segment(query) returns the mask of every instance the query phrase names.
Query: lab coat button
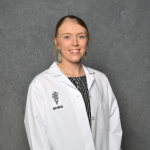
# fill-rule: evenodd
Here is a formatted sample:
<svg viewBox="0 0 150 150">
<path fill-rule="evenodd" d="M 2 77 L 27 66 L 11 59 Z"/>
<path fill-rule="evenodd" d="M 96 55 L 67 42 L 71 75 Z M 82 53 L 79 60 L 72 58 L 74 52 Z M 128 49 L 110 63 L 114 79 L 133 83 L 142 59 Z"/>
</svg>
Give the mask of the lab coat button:
<svg viewBox="0 0 150 150">
<path fill-rule="evenodd" d="M 95 119 L 93 116 L 92 118 L 93 122 Z"/>
<path fill-rule="evenodd" d="M 91 94 L 89 94 L 90 99 L 91 98 Z"/>
</svg>

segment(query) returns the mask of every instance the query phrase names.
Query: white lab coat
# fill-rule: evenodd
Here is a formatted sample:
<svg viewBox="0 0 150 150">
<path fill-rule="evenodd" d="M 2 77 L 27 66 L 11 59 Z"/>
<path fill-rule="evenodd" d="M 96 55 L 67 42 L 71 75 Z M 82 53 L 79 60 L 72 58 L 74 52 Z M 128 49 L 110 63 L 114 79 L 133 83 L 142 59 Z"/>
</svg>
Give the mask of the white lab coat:
<svg viewBox="0 0 150 150">
<path fill-rule="evenodd" d="M 24 119 L 25 127 L 29 144 L 31 150 L 121 150 L 122 130 L 120 120 L 119 108 L 115 97 L 112 91 L 111 87 L 107 78 L 104 74 L 98 71 L 82 65 L 86 74 L 90 99 L 91 108 L 92 128 L 90 128 L 86 111 L 85 105 L 81 94 L 68 78 L 62 73 L 57 65 L 58 62 L 54 62 L 50 67 L 50 68 L 41 73 L 34 78 L 29 87 L 26 106 L 25 117 Z"/>
</svg>

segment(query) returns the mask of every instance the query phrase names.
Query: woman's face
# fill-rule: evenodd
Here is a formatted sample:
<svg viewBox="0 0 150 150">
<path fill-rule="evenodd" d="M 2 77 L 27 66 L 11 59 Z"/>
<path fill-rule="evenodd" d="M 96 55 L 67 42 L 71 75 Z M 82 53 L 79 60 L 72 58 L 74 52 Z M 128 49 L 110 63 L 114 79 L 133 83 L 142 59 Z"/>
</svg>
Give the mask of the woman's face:
<svg viewBox="0 0 150 150">
<path fill-rule="evenodd" d="M 73 22 L 74 21 L 68 20 L 67 20 L 59 27 L 58 34 L 57 38 L 54 39 L 55 43 L 57 46 L 57 48 L 61 50 L 62 59 L 62 63 L 64 61 L 75 63 L 80 62 L 86 50 L 87 45 L 88 41 L 86 31 L 86 29 L 78 24 Z"/>
</svg>

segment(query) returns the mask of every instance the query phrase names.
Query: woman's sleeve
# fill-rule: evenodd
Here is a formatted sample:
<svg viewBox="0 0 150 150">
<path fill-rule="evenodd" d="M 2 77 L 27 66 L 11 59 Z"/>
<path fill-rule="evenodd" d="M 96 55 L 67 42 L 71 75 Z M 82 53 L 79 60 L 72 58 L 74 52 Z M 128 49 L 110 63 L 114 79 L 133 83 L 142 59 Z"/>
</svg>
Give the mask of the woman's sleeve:
<svg viewBox="0 0 150 150">
<path fill-rule="evenodd" d="M 44 101 L 41 89 L 40 90 L 40 85 L 38 81 L 33 80 L 33 81 L 30 85 L 28 90 L 26 106 L 25 113 L 24 122 L 26 131 L 29 144 L 31 150 L 51 150 L 50 142 L 49 141 L 46 131 L 45 111 L 44 106 Z"/>
<path fill-rule="evenodd" d="M 121 150 L 122 133 L 122 130 L 120 118 L 120 114 L 119 109 L 116 98 L 113 92 L 110 84 L 107 78 L 106 77 L 107 87 L 107 92 L 109 103 L 109 150 Z"/>
</svg>

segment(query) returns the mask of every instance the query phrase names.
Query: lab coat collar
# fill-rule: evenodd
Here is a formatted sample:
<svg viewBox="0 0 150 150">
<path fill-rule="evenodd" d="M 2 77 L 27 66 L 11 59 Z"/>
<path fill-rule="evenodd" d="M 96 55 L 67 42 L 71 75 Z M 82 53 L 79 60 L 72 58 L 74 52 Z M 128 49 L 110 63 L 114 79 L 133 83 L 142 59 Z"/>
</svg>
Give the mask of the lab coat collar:
<svg viewBox="0 0 150 150">
<path fill-rule="evenodd" d="M 49 72 L 51 77 L 55 77 L 60 76 L 62 77 L 62 83 L 63 81 L 66 85 L 67 84 L 72 87 L 76 89 L 76 87 L 74 86 L 72 82 L 70 82 L 70 81 L 67 77 L 67 76 L 62 73 L 57 65 L 59 62 L 55 62 L 55 60 L 48 70 Z M 94 70 L 85 66 L 82 64 L 80 65 L 82 65 L 86 75 L 88 85 L 88 89 L 89 91 L 94 80 L 94 78 L 93 74 L 95 74 Z"/>
<path fill-rule="evenodd" d="M 61 72 L 57 65 L 59 63 L 54 61 L 53 63 L 48 70 L 48 71 L 51 77 L 52 76 L 53 77 L 57 76 L 61 76 Z"/>
</svg>

